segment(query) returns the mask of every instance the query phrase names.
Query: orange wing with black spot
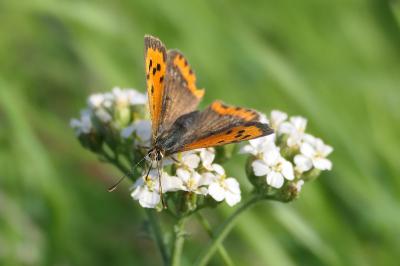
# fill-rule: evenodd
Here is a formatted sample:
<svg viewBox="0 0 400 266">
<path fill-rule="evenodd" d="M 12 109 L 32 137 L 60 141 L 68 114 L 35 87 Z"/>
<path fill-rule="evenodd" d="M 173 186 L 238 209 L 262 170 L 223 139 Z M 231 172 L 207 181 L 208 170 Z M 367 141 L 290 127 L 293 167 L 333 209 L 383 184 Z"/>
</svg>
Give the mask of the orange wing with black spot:
<svg viewBox="0 0 400 266">
<path fill-rule="evenodd" d="M 153 140 L 158 135 L 159 127 L 161 121 L 162 111 L 162 104 L 165 86 L 164 87 L 164 82 L 167 65 L 167 58 L 166 49 L 163 43 L 158 39 L 154 37 L 146 35 L 144 39 L 145 45 L 145 63 L 146 83 L 147 87 L 149 108 L 151 117 L 152 125 L 152 130 Z"/>
<path fill-rule="evenodd" d="M 190 66 L 187 60 L 182 53 L 176 50 L 169 50 L 167 53 L 167 65 L 166 76 L 164 86 L 163 104 L 160 127 L 160 133 L 169 129 L 179 116 L 195 111 L 204 94 L 204 89 L 198 89 L 196 85 L 196 77 L 194 72 Z"/>
<path fill-rule="evenodd" d="M 178 135 L 176 144 L 169 146 L 166 150 L 166 154 L 169 155 L 178 152 L 196 149 L 223 145 L 252 139 L 271 134 L 273 131 L 267 124 L 259 122 L 259 113 L 253 110 L 239 107 L 225 105 L 219 101 L 214 101 L 208 108 L 201 112 L 194 112 L 178 119 L 169 132 L 165 135 L 164 139 L 171 139 Z"/>
</svg>

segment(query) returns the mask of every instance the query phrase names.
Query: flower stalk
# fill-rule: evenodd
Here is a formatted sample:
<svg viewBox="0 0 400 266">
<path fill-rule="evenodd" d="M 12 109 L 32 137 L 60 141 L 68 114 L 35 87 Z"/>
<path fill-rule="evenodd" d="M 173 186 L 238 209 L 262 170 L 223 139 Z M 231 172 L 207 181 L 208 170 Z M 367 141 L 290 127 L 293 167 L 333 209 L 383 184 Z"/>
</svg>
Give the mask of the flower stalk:
<svg viewBox="0 0 400 266">
<path fill-rule="evenodd" d="M 183 249 L 185 238 L 186 233 L 185 232 L 185 223 L 188 218 L 187 217 L 183 217 L 179 219 L 174 227 L 174 239 L 170 264 L 172 266 L 180 266 L 181 264 L 181 260 Z"/>
</svg>

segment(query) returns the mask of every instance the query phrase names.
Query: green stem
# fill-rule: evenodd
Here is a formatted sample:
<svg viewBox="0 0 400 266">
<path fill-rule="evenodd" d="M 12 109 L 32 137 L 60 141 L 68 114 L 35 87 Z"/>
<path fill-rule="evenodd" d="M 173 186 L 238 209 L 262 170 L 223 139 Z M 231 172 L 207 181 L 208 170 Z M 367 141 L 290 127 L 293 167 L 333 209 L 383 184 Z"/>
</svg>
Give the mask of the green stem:
<svg viewBox="0 0 400 266">
<path fill-rule="evenodd" d="M 169 260 L 168 254 L 165 243 L 162 236 L 162 231 L 154 212 L 154 210 L 146 209 L 145 209 L 153 234 L 155 238 L 155 241 L 161 254 L 162 260 L 164 265 L 167 265 Z"/>
<path fill-rule="evenodd" d="M 264 199 L 266 198 L 258 195 L 255 195 L 242 203 L 240 207 L 220 226 L 214 235 L 214 239 L 211 240 L 203 251 L 199 256 L 195 264 L 195 265 L 199 266 L 203 266 L 207 264 L 219 246 L 231 230 L 241 213 L 248 209 L 260 200 Z"/>
<path fill-rule="evenodd" d="M 234 265 L 233 261 L 230 257 L 228 253 L 222 243 L 217 247 L 220 256 L 227 266 L 232 266 Z M 199 212 L 197 212 L 196 215 L 199 221 L 202 225 L 205 230 L 211 238 L 212 240 L 213 236 L 214 236 L 210 225 L 206 218 Z"/>
<path fill-rule="evenodd" d="M 184 242 L 185 237 L 184 226 L 187 218 L 185 217 L 184 217 L 179 219 L 177 223 L 174 227 L 174 233 L 175 237 L 172 250 L 171 262 L 170 265 L 173 266 L 180 266 L 182 253 Z"/>
</svg>

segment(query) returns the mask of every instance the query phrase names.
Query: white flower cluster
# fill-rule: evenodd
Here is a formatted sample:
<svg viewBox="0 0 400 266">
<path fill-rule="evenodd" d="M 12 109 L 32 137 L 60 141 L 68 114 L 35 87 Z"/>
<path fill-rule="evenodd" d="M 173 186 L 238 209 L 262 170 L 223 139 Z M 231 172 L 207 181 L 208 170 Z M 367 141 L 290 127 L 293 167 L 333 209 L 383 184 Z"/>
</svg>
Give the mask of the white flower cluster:
<svg viewBox="0 0 400 266">
<path fill-rule="evenodd" d="M 304 175 L 317 168 L 318 171 L 329 170 L 333 167 L 331 161 L 326 158 L 333 150 L 331 146 L 326 145 L 322 140 L 304 132 L 308 123 L 305 118 L 298 116 L 288 118 L 287 114 L 276 110 L 271 112 L 269 119 L 270 126 L 274 129 L 275 133 L 271 135 L 249 141 L 249 144 L 242 148 L 240 152 L 251 154 L 254 159 L 251 164 L 252 169 L 255 176 L 260 177 L 265 176 L 266 184 L 271 187 L 278 189 L 284 186 L 284 184 L 290 182 L 300 193 L 301 187 L 304 183 Z"/>
<path fill-rule="evenodd" d="M 220 164 L 213 163 L 215 156 L 215 151 L 212 147 L 207 149 L 200 149 L 176 155 L 175 162 L 176 173 L 172 176 L 161 169 L 161 187 L 163 193 L 180 191 L 184 191 L 200 195 L 212 197 L 215 201 L 222 202 L 224 199 L 229 206 L 233 206 L 241 200 L 241 193 L 238 181 L 234 178 L 226 176 L 224 168 Z M 147 208 L 154 208 L 159 206 L 161 200 L 160 195 L 160 187 L 158 173 L 156 170 L 152 170 L 146 179 L 145 175 L 137 180 L 133 187 L 133 191 L 131 195 L 135 200 L 138 200 L 141 206 Z"/>
<path fill-rule="evenodd" d="M 75 132 L 77 136 L 84 134 L 89 134 L 95 130 L 96 121 L 103 124 L 113 123 L 114 121 L 118 121 L 119 123 L 113 125 L 119 128 L 125 126 L 125 124 L 129 123 L 132 118 L 132 112 L 131 107 L 140 106 L 144 107 L 147 103 L 147 96 L 133 89 L 121 89 L 118 87 L 114 87 L 111 92 L 91 94 L 87 101 L 88 107 L 81 111 L 81 115 L 80 119 L 73 118 L 70 122 L 70 126 L 75 129 Z M 120 134 L 126 135 L 123 129 Z"/>
</svg>

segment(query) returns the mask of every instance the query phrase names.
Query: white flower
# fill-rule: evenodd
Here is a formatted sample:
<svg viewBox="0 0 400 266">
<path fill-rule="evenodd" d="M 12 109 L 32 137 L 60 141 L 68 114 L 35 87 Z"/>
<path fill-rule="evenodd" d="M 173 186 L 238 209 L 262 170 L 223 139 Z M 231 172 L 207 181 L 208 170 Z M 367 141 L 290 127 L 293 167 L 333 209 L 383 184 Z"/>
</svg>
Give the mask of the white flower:
<svg viewBox="0 0 400 266">
<path fill-rule="evenodd" d="M 91 120 L 91 112 L 88 110 L 84 110 L 82 111 L 81 112 L 81 116 L 80 120 L 75 118 L 71 119 L 70 124 L 70 126 L 74 129 L 77 136 L 78 136 L 81 134 L 89 134 L 93 127 Z"/>
<path fill-rule="evenodd" d="M 100 108 L 105 99 L 104 94 L 100 93 L 96 93 L 91 95 L 90 95 L 88 99 L 88 105 L 92 108 L 97 109 L 95 108 Z"/>
<path fill-rule="evenodd" d="M 121 137 L 126 139 L 132 136 L 134 132 L 139 139 L 140 143 L 144 146 L 150 143 L 151 137 L 151 122 L 148 120 L 138 120 L 126 127 L 121 130 Z"/>
<path fill-rule="evenodd" d="M 130 105 L 136 105 L 145 104 L 147 103 L 147 99 L 146 95 L 139 92 L 133 89 L 120 89 L 119 87 L 115 87 L 112 91 L 116 104 L 116 105 L 124 107 Z"/>
<path fill-rule="evenodd" d="M 304 118 L 299 116 L 295 116 L 290 118 L 290 122 L 283 122 L 279 128 L 279 134 L 288 134 L 287 145 L 290 147 L 300 146 L 306 128 L 307 122 L 308 121 Z"/>
<path fill-rule="evenodd" d="M 110 122 L 112 120 L 112 116 L 104 109 L 102 108 L 100 108 L 96 110 L 95 111 L 96 118 L 97 116 L 101 122 L 106 123 Z"/>
<path fill-rule="evenodd" d="M 273 110 L 272 112 L 271 110 L 270 120 L 270 124 L 271 128 L 272 128 L 276 131 L 277 131 L 282 123 L 287 119 L 288 115 L 285 113 L 277 110 Z"/>
<path fill-rule="evenodd" d="M 214 162 L 215 156 L 215 149 L 213 148 L 204 148 L 196 151 L 200 151 L 200 156 L 202 164 L 204 168 L 210 171 L 213 170 L 212 165 L 213 160 Z"/>
<path fill-rule="evenodd" d="M 266 176 L 266 180 L 267 184 L 271 186 L 276 188 L 280 188 L 283 186 L 285 177 L 288 180 L 294 180 L 294 173 L 292 164 L 288 161 L 283 158 L 280 153 L 279 148 L 275 148 L 269 150 L 265 152 L 263 158 L 258 160 L 255 160 L 252 164 L 253 171 L 256 176 Z"/>
<path fill-rule="evenodd" d="M 143 94 L 133 89 L 127 89 L 126 91 L 128 100 L 131 105 L 142 105 L 147 104 L 147 98 L 146 94 Z"/>
<path fill-rule="evenodd" d="M 159 203 L 161 199 L 160 196 L 159 184 L 158 173 L 156 170 L 152 170 L 147 178 L 144 176 L 135 181 L 131 195 L 135 200 L 138 200 L 140 205 L 145 208 L 155 208 Z M 178 178 L 174 176 L 170 176 L 165 172 L 161 171 L 161 182 L 163 193 L 170 191 L 176 191 L 182 189 L 182 181 Z"/>
<path fill-rule="evenodd" d="M 301 154 L 299 154 L 294 157 L 294 161 L 296 165 L 296 169 L 301 172 L 304 172 L 309 170 L 313 167 L 320 170 L 331 170 L 332 166 L 331 161 L 325 158 L 334 150 L 331 146 L 325 144 L 321 139 L 313 137 L 310 134 L 307 138 L 307 142 L 305 141 L 301 144 L 300 149 Z"/>
<path fill-rule="evenodd" d="M 219 164 L 213 164 L 213 168 L 216 174 L 211 176 L 212 175 L 208 174 L 212 180 L 208 188 L 208 192 L 211 197 L 220 202 L 220 201 L 225 200 L 230 207 L 238 203 L 241 199 L 241 192 L 239 186 L 239 184 L 235 178 L 230 177 L 226 177 L 224 169 Z"/>
<path fill-rule="evenodd" d="M 270 148 L 275 147 L 275 133 L 270 135 L 259 138 L 249 140 L 249 144 L 242 147 L 240 151 L 240 153 L 247 153 L 251 154 L 255 156 L 263 156 L 263 153 L 270 149 Z"/>
<path fill-rule="evenodd" d="M 185 169 L 188 170 L 193 170 L 197 168 L 198 168 L 201 159 L 200 159 L 199 155 L 197 155 L 195 151 L 188 151 L 190 152 L 186 152 L 179 154 L 177 159 L 179 162 L 178 164 L 179 168 Z"/>
<path fill-rule="evenodd" d="M 181 179 L 183 184 L 183 190 L 186 191 L 193 192 L 197 194 L 201 194 L 206 195 L 207 193 L 207 188 L 204 186 L 209 184 L 209 180 L 207 176 L 205 175 L 201 175 L 197 172 L 192 170 L 185 170 L 181 168 L 177 170 L 177 177 Z"/>
</svg>

